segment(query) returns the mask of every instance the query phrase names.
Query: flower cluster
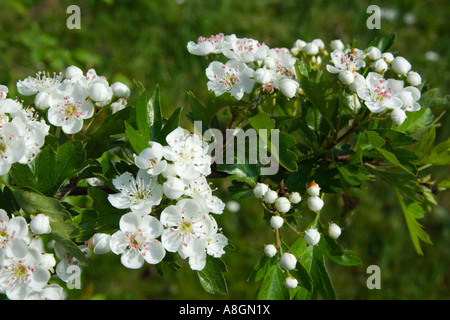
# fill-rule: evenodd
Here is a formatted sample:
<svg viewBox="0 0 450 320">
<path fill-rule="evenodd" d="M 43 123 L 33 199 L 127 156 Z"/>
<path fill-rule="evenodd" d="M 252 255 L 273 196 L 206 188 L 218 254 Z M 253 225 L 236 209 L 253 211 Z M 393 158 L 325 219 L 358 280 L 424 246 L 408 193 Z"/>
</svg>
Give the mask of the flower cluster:
<svg viewBox="0 0 450 320">
<path fill-rule="evenodd" d="M 266 208 L 270 213 L 269 225 L 275 230 L 279 230 L 286 222 L 286 214 L 298 204 L 301 202 L 302 198 L 298 192 L 290 192 L 288 195 L 285 190 L 281 190 L 278 193 L 270 188 L 267 184 L 261 183 L 257 183 L 253 189 L 253 193 L 255 197 L 261 200 Z M 289 273 L 290 270 L 295 270 L 298 260 L 292 253 L 286 252 L 280 252 L 280 265 L 286 273 L 286 278 L 284 282 L 285 287 L 291 289 L 296 288 L 298 284 L 298 280 Z M 317 213 L 323 208 L 324 202 L 320 196 L 320 188 L 317 183 L 312 182 L 307 185 L 307 195 L 308 193 L 307 205 L 308 209 Z M 321 235 L 316 227 L 310 227 L 303 232 L 303 237 L 306 244 L 310 246 L 316 246 L 320 241 Z M 328 231 L 329 236 L 336 239 L 341 235 L 341 229 L 336 223 L 330 223 Z M 267 244 L 264 249 L 264 253 L 267 257 L 271 258 L 276 256 L 279 249 L 273 244 Z"/>
<path fill-rule="evenodd" d="M 42 71 L 37 73 L 35 77 L 29 77 L 16 83 L 19 93 L 25 96 L 35 95 L 34 103 L 37 108 L 41 110 L 47 110 L 47 117 L 50 124 L 62 128 L 63 132 L 67 134 L 74 134 L 79 132 L 83 129 L 84 120 L 90 118 L 94 115 L 96 107 L 103 107 L 108 105 L 112 105 L 114 111 L 121 109 L 126 105 L 126 98 L 128 98 L 130 91 L 126 85 L 120 82 L 116 82 L 110 85 L 105 77 L 97 75 L 95 69 L 89 69 L 85 76 L 82 70 L 75 66 L 70 66 L 65 70 L 65 74 L 60 73 L 51 75 Z"/>
<path fill-rule="evenodd" d="M 44 143 L 46 135 L 48 135 L 49 127 L 44 120 L 39 120 L 33 108 L 25 108 L 20 101 L 7 98 L 8 88 L 0 84 L 0 176 L 8 173 L 12 164 L 17 163 L 26 164 L 32 161 L 39 152 Z"/>
<path fill-rule="evenodd" d="M 340 40 L 334 40 L 341 43 L 331 54 L 331 63 L 326 66 L 327 70 L 333 74 L 338 74 L 339 81 L 344 85 L 360 99 L 364 102 L 365 106 L 373 113 L 380 113 L 390 110 L 390 115 L 391 119 L 396 126 L 401 125 L 407 117 L 406 112 L 420 111 L 421 107 L 418 102 L 421 96 L 420 90 L 416 88 L 422 84 L 421 76 L 416 72 L 411 70 L 412 66 L 404 57 L 399 56 L 395 57 L 391 52 L 386 52 L 382 53 L 377 47 L 372 46 L 364 50 L 356 48 L 345 48 Z M 365 78 L 361 71 L 368 72 Z M 389 71 L 393 77 L 387 78 Z M 354 101 L 355 105 L 359 105 L 360 101 Z"/>
<path fill-rule="evenodd" d="M 287 97 L 291 98 L 295 96 L 299 89 L 299 84 L 296 77 L 295 68 L 296 60 L 288 48 L 270 48 L 265 44 L 250 38 L 238 38 L 235 34 L 229 35 L 218 34 L 210 37 L 211 38 L 200 37 L 196 43 L 192 41 L 188 42 L 187 47 L 188 51 L 194 55 L 207 56 L 217 56 L 221 54 L 228 60 L 224 63 L 216 60 L 211 62 L 206 71 L 206 75 L 209 80 L 207 84 L 209 90 L 212 90 L 218 96 L 228 92 L 238 100 L 242 99 L 245 93 L 251 93 L 257 84 L 261 93 L 265 95 L 272 94 L 274 90 L 278 90 Z"/>
<path fill-rule="evenodd" d="M 149 142 L 150 147 L 135 156 L 135 165 L 139 168 L 136 178 L 128 171 L 114 179 L 113 183 L 119 193 L 109 195 L 108 199 L 115 208 L 131 210 L 120 218 L 120 230 L 111 235 L 97 233 L 94 237 L 94 253 L 105 253 L 110 251 L 121 256 L 121 261 L 124 266 L 134 269 L 142 267 L 145 261 L 150 264 L 157 264 L 163 260 L 167 252 L 178 253 L 182 259 L 189 259 L 189 264 L 192 270 L 201 270 L 205 267 L 207 254 L 217 258 L 224 254 L 224 247 L 228 244 L 228 240 L 220 231 L 212 214 L 221 214 L 226 206 L 213 192 L 205 176 L 210 175 L 212 159 L 208 153 L 207 145 L 199 136 L 191 134 L 185 129 L 179 127 L 166 136 L 166 147 L 154 141 Z"/>
</svg>

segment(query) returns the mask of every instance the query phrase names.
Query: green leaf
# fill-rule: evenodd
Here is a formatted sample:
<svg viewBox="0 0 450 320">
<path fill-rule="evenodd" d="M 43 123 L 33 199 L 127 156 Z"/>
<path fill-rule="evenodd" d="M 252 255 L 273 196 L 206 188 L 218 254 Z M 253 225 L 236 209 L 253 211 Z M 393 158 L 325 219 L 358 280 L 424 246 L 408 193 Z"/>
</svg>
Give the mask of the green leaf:
<svg viewBox="0 0 450 320">
<path fill-rule="evenodd" d="M 394 34 L 387 35 L 382 37 L 379 41 L 377 45 L 381 52 L 387 52 L 392 46 L 395 40 L 396 36 L 395 32 Z"/>
<path fill-rule="evenodd" d="M 148 140 L 137 131 L 130 125 L 126 122 L 125 121 L 126 135 L 127 137 L 136 154 L 140 154 L 141 151 L 149 147 Z"/>
<path fill-rule="evenodd" d="M 143 90 L 139 95 L 136 107 L 136 124 L 139 131 L 142 137 L 143 137 L 148 141 L 150 141 L 152 137 L 151 128 L 153 122 L 152 115 L 153 117 L 153 112 L 150 101 L 147 100 L 147 90 Z"/>
<path fill-rule="evenodd" d="M 312 278 L 314 282 L 314 287 L 321 295 L 324 300 L 336 300 L 336 294 L 324 262 L 323 255 L 319 248 L 316 245 L 313 250 L 313 260 L 310 273 Z"/>
<path fill-rule="evenodd" d="M 256 299 L 261 300 L 284 300 L 289 298 L 289 294 L 288 290 L 284 287 L 284 283 L 286 276 L 277 260 L 271 260 L 271 264 L 267 266 L 267 270 L 264 277 L 262 282 L 258 290 L 256 295 Z"/>
<path fill-rule="evenodd" d="M 174 111 L 170 117 L 165 123 L 163 127 L 154 140 L 160 142 L 161 144 L 165 142 L 165 139 L 169 133 L 170 133 L 178 127 L 180 122 L 182 107 L 175 109 Z"/>
<path fill-rule="evenodd" d="M 253 186 L 257 182 L 259 175 L 260 169 L 259 165 L 255 164 L 256 165 L 250 164 L 242 164 L 236 163 L 238 164 L 217 164 L 217 171 L 229 173 L 229 179 L 234 180 L 241 181 Z"/>
<path fill-rule="evenodd" d="M 428 131 L 426 131 L 414 147 L 413 149 L 419 159 L 425 157 L 431 150 L 433 146 L 436 136 L 436 129 L 435 127 L 431 127 Z"/>
<path fill-rule="evenodd" d="M 222 294 L 224 295 L 228 293 L 228 291 L 225 279 L 223 273 L 227 271 L 226 267 L 222 260 L 218 258 L 214 258 L 208 255 L 207 256 L 206 261 L 206 265 L 203 270 L 197 272 L 200 282 L 205 291 L 213 294 L 216 293 Z"/>
<path fill-rule="evenodd" d="M 290 271 L 291 275 L 293 275 L 298 281 L 298 285 L 304 288 L 310 292 L 314 291 L 313 290 L 313 281 L 308 271 L 301 263 L 297 261 L 297 263 L 295 269 Z"/>
<path fill-rule="evenodd" d="M 450 138 L 447 139 L 447 140 L 440 143 L 433 147 L 429 154 L 418 160 L 414 162 L 415 164 L 420 165 L 424 165 L 428 164 L 435 165 L 449 165 L 450 163 Z"/>
<path fill-rule="evenodd" d="M 356 266 L 362 263 L 360 259 L 356 256 L 353 251 L 345 249 L 338 244 L 336 240 L 323 233 L 319 243 L 320 250 L 329 258 L 333 261 L 341 265 L 346 266 Z"/>
<path fill-rule="evenodd" d="M 54 240 L 61 245 L 74 257 L 82 263 L 87 265 L 89 262 L 86 256 L 72 240 L 71 242 L 71 240 L 61 236 L 57 233 L 52 232 L 49 236 Z"/>
<path fill-rule="evenodd" d="M 247 280 L 253 282 L 257 282 L 261 281 L 264 277 L 266 273 L 267 269 L 268 266 L 272 264 L 270 260 L 272 259 L 264 255 L 260 260 L 253 268 Z"/>
<path fill-rule="evenodd" d="M 163 122 L 163 118 L 160 100 L 160 95 L 159 84 L 154 89 L 149 100 L 147 104 L 147 108 L 148 122 L 150 128 L 151 126 L 151 137 L 159 137 Z"/>
<path fill-rule="evenodd" d="M 252 127 L 256 130 L 266 129 L 269 132 L 273 129 L 275 128 L 275 120 L 272 119 L 270 114 L 262 112 L 248 119 L 249 122 Z"/>
</svg>

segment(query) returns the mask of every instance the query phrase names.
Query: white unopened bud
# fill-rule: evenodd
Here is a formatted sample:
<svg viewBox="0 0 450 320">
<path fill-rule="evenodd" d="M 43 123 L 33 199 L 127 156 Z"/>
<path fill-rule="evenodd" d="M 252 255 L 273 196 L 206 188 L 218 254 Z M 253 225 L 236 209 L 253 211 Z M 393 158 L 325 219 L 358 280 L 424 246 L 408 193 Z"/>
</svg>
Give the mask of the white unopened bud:
<svg viewBox="0 0 450 320">
<path fill-rule="evenodd" d="M 258 68 L 254 73 L 254 78 L 257 83 L 266 84 L 272 81 L 272 72 L 274 71 L 271 71 L 265 68 Z"/>
<path fill-rule="evenodd" d="M 394 56 L 391 52 L 386 52 L 382 54 L 382 58 L 389 64 L 391 64 L 394 60 L 395 57 Z"/>
<path fill-rule="evenodd" d="M 324 204 L 324 202 L 320 197 L 316 196 L 311 196 L 313 197 L 308 198 L 307 202 L 308 208 L 312 211 L 316 212 L 319 211 L 323 208 Z"/>
<path fill-rule="evenodd" d="M 404 57 L 398 56 L 400 57 L 396 57 L 392 63 L 392 67 L 393 71 L 400 75 L 404 76 L 408 74 L 408 73 L 411 69 L 411 65 L 408 60 L 407 61 Z"/>
<path fill-rule="evenodd" d="M 128 86 L 121 82 L 116 82 L 112 84 L 111 87 L 113 91 L 115 96 L 121 98 L 128 98 L 130 95 L 130 90 Z"/>
<path fill-rule="evenodd" d="M 400 126 L 405 121 L 407 117 L 405 112 L 403 109 L 397 108 L 399 109 L 394 109 L 391 113 L 391 119 L 394 124 L 398 126 Z"/>
<path fill-rule="evenodd" d="M 93 246 L 94 244 L 93 252 L 96 254 L 105 254 L 109 252 L 110 250 L 110 240 L 111 236 L 107 234 L 102 233 L 98 233 L 93 235 Z"/>
<path fill-rule="evenodd" d="M 343 40 L 337 39 L 332 41 L 331 40 L 330 47 L 334 50 L 336 50 L 343 51 L 345 47 L 342 41 Z"/>
<path fill-rule="evenodd" d="M 289 98 L 293 98 L 296 94 L 298 92 L 299 84 L 296 80 L 290 79 L 283 79 L 280 84 L 280 89 L 283 95 Z"/>
<path fill-rule="evenodd" d="M 307 192 L 308 192 L 310 196 L 319 196 L 320 192 L 320 188 L 318 184 L 317 183 L 313 181 L 307 185 Z"/>
<path fill-rule="evenodd" d="M 284 197 L 280 197 L 276 199 L 275 203 L 275 207 L 278 211 L 282 213 L 286 213 L 290 210 L 291 204 L 288 198 Z"/>
<path fill-rule="evenodd" d="M 265 194 L 264 195 L 264 199 L 265 203 L 270 204 L 274 203 L 278 196 L 277 192 L 276 192 L 272 190 L 267 190 Z"/>
<path fill-rule="evenodd" d="M 163 193 L 170 199 L 176 199 L 180 197 L 184 194 L 186 185 L 179 179 L 173 176 L 168 176 L 166 181 L 164 182 L 162 187 L 163 189 Z"/>
<path fill-rule="evenodd" d="M 297 192 L 292 192 L 289 197 L 289 201 L 290 199 L 291 203 L 296 204 L 300 202 L 302 198 L 301 199 L 301 195 Z"/>
<path fill-rule="evenodd" d="M 253 190 L 253 193 L 255 197 L 259 199 L 263 198 L 265 194 L 268 190 L 269 188 L 266 184 L 262 183 L 257 183 Z"/>
<path fill-rule="evenodd" d="M 288 276 L 283 283 L 285 288 L 290 289 L 294 289 L 296 288 L 298 284 L 298 280 L 290 276 Z"/>
<path fill-rule="evenodd" d="M 277 251 L 276 247 L 274 245 L 270 244 L 268 245 L 266 245 L 264 249 L 264 254 L 268 257 L 270 258 L 276 255 Z"/>
<path fill-rule="evenodd" d="M 376 47 L 373 47 L 373 46 L 367 49 L 367 56 L 369 59 L 374 61 L 380 59 L 382 56 L 382 54 L 380 50 Z"/>
<path fill-rule="evenodd" d="M 281 228 L 284 222 L 283 218 L 279 216 L 272 216 L 270 220 L 270 224 L 273 229 L 277 229 Z"/>
<path fill-rule="evenodd" d="M 270 57 L 266 57 L 264 60 L 264 67 L 265 65 L 268 69 L 275 70 L 276 68 L 277 63 L 276 62 L 274 58 Z"/>
<path fill-rule="evenodd" d="M 355 79 L 355 78 L 354 74 L 350 71 L 348 70 L 346 70 L 339 73 L 339 79 L 343 85 L 348 85 L 352 84 Z"/>
<path fill-rule="evenodd" d="M 89 94 L 91 99 L 96 102 L 102 102 L 107 101 L 110 97 L 108 86 L 104 83 L 100 82 L 96 82 L 90 87 Z"/>
<path fill-rule="evenodd" d="M 49 108 L 50 104 L 50 94 L 46 92 L 39 92 L 35 97 L 35 101 L 34 99 L 35 105 L 36 107 L 41 110 L 45 110 Z"/>
<path fill-rule="evenodd" d="M 378 59 L 372 66 L 373 70 L 379 73 L 387 72 L 388 66 L 385 60 L 383 59 Z"/>
<path fill-rule="evenodd" d="M 71 66 L 67 67 L 65 72 L 65 76 L 67 79 L 71 79 L 77 77 L 79 77 L 83 75 L 83 71 L 79 68 L 75 66 Z"/>
<path fill-rule="evenodd" d="M 315 55 L 319 53 L 319 47 L 314 43 L 308 43 L 304 48 L 305 53 L 308 55 Z"/>
<path fill-rule="evenodd" d="M 300 39 L 299 39 L 295 41 L 294 46 L 296 48 L 300 50 L 300 51 L 304 49 L 306 47 L 307 43 L 304 41 Z"/>
<path fill-rule="evenodd" d="M 413 86 L 420 86 L 422 82 L 422 79 L 419 73 L 412 71 L 411 70 L 408 74 L 407 78 L 407 82 Z"/>
<path fill-rule="evenodd" d="M 317 229 L 309 229 L 305 231 L 304 238 L 305 242 L 309 245 L 311 245 L 313 246 L 319 243 L 321 237 L 319 231 L 318 233 Z"/>
<path fill-rule="evenodd" d="M 325 45 L 322 39 L 316 38 L 318 39 L 315 39 L 311 42 L 314 44 L 316 44 L 319 49 L 319 50 L 323 50 L 325 49 Z"/>
<path fill-rule="evenodd" d="M 49 219 L 46 215 L 42 214 L 37 214 L 31 221 L 29 225 L 31 230 L 33 233 L 38 235 L 45 234 L 49 234 L 51 231 L 50 223 Z"/>
<path fill-rule="evenodd" d="M 295 269 L 297 261 L 296 257 L 293 254 L 289 253 L 283 253 L 282 257 L 281 255 L 280 263 L 281 267 L 286 270 L 291 270 Z"/>
<path fill-rule="evenodd" d="M 333 223 L 329 224 L 328 233 L 331 238 L 336 239 L 341 235 L 341 229 L 337 224 Z"/>
</svg>

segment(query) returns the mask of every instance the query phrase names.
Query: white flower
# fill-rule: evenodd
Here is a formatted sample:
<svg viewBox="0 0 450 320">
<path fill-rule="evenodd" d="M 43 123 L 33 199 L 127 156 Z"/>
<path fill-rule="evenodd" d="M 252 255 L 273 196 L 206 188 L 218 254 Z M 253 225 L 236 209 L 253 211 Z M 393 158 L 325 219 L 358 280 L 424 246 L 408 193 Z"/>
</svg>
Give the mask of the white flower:
<svg viewBox="0 0 450 320">
<path fill-rule="evenodd" d="M 186 182 L 186 186 L 184 194 L 189 197 L 193 198 L 202 208 L 205 213 L 212 212 L 210 213 L 221 214 L 225 208 L 225 205 L 221 199 L 217 197 L 212 194 L 212 190 L 205 176 L 200 176 L 199 178 L 192 180 Z"/>
<path fill-rule="evenodd" d="M 352 84 L 355 79 L 355 74 L 348 70 L 344 70 L 339 73 L 339 78 L 340 82 L 344 85 L 348 85 Z"/>
<path fill-rule="evenodd" d="M 121 82 L 115 82 L 111 85 L 111 89 L 112 89 L 115 96 L 119 98 L 128 98 L 130 95 L 130 91 L 129 87 L 125 84 Z"/>
<path fill-rule="evenodd" d="M 388 66 L 385 60 L 383 59 L 379 59 L 373 63 L 372 67 L 375 72 L 382 73 L 386 72 L 388 70 Z"/>
<path fill-rule="evenodd" d="M 297 263 L 297 259 L 296 258 L 293 254 L 289 253 L 283 253 L 280 260 L 280 264 L 283 269 L 287 270 L 291 270 L 295 269 Z"/>
<path fill-rule="evenodd" d="M 406 76 L 411 69 L 411 65 L 409 61 L 404 58 L 404 57 L 399 56 L 395 58 L 392 63 L 392 70 L 397 73 L 397 74 L 402 76 Z"/>
<path fill-rule="evenodd" d="M 296 204 L 300 202 L 302 198 L 301 199 L 301 195 L 297 192 L 292 192 L 289 197 L 290 202 L 294 204 Z"/>
<path fill-rule="evenodd" d="M 341 229 L 336 223 L 332 223 L 329 225 L 328 232 L 329 236 L 334 239 L 337 239 L 341 234 Z"/>
<path fill-rule="evenodd" d="M 63 300 L 64 298 L 64 292 L 62 287 L 57 284 L 51 284 L 44 287 L 44 288 L 39 291 L 35 291 L 29 294 L 25 299 L 26 300 Z"/>
<path fill-rule="evenodd" d="M 286 78 L 286 79 L 281 80 L 280 84 L 279 85 L 281 91 L 283 95 L 289 98 L 293 98 L 296 94 L 298 91 L 299 87 L 299 83 L 295 80 Z"/>
<path fill-rule="evenodd" d="M 79 275 L 81 275 L 82 269 L 81 270 L 82 263 L 69 252 L 68 252 L 66 248 L 62 246 L 59 242 L 55 242 L 54 248 L 56 255 L 60 260 L 57 264 L 55 269 L 58 276 L 62 281 L 67 282 L 71 279 L 74 273 L 73 266 L 78 267 Z M 77 246 L 87 258 L 89 254 L 88 248 L 84 245 Z"/>
<path fill-rule="evenodd" d="M 333 40 L 330 42 L 330 46 L 333 50 L 337 50 L 342 51 L 346 48 L 345 47 L 341 39 L 335 39 L 337 40 Z"/>
<path fill-rule="evenodd" d="M 420 92 L 416 87 L 412 86 L 407 86 L 409 87 L 406 87 L 400 92 L 398 96 L 402 101 L 403 102 L 402 109 L 406 110 L 407 111 L 417 111 L 421 109 L 421 108 L 420 104 L 416 101 L 419 101 L 421 96 Z"/>
<path fill-rule="evenodd" d="M 395 58 L 393 54 L 390 52 L 384 52 L 386 53 L 382 53 L 382 57 L 388 64 L 392 64 L 392 62 L 393 62 Z"/>
<path fill-rule="evenodd" d="M 366 54 L 369 59 L 374 61 L 380 59 L 382 56 L 381 50 L 376 47 L 374 47 L 372 46 L 367 49 Z"/>
<path fill-rule="evenodd" d="M 5 85 L 0 85 L 0 100 L 5 100 L 9 91 L 8 87 L 4 86 Z"/>
<path fill-rule="evenodd" d="M 228 92 L 238 100 L 241 100 L 245 93 L 250 93 L 253 89 L 255 82 L 254 78 L 252 80 L 254 70 L 250 68 L 244 63 L 235 61 L 230 61 L 226 64 L 216 61 L 212 61 L 206 70 L 206 75 L 209 80 L 207 84 L 208 89 L 214 91 L 217 97 L 223 94 L 223 93 Z"/>
<path fill-rule="evenodd" d="M 132 174 L 127 171 L 112 181 L 116 189 L 121 193 L 111 194 L 108 197 L 109 202 L 115 207 L 119 209 L 131 209 L 131 211 L 139 211 L 144 214 L 151 213 L 152 207 L 160 204 L 162 197 L 162 189 L 161 185 L 157 183 L 157 177 L 154 177 L 147 174 L 143 169 L 139 170 L 136 178 L 134 178 Z"/>
<path fill-rule="evenodd" d="M 204 254 L 206 247 L 205 239 L 209 239 L 210 235 L 214 233 L 216 225 L 210 216 L 202 211 L 200 206 L 193 199 L 181 199 L 177 204 L 166 207 L 161 214 L 160 221 L 166 229 L 162 233 L 161 241 L 165 249 L 170 252 L 178 252 L 184 257 L 192 257 Z"/>
<path fill-rule="evenodd" d="M 311 245 L 313 246 L 319 243 L 320 239 L 320 233 L 316 230 L 318 229 L 309 229 L 305 231 L 304 238 L 305 242 L 309 245 Z"/>
<path fill-rule="evenodd" d="M 284 222 L 284 219 L 282 217 L 278 216 L 272 216 L 270 220 L 270 224 L 273 229 L 277 229 L 281 228 Z"/>
<path fill-rule="evenodd" d="M 161 223 L 154 217 L 148 215 L 141 216 L 131 212 L 122 216 L 120 220 L 120 230 L 113 234 L 110 239 L 110 243 L 111 251 L 116 254 L 121 255 L 121 263 L 126 267 L 132 269 L 137 269 L 142 267 L 145 261 L 150 264 L 156 264 L 162 261 L 165 256 L 165 251 L 163 245 L 156 238 L 160 236 L 163 230 Z"/>
<path fill-rule="evenodd" d="M 365 104 L 372 113 L 379 113 L 385 110 L 386 108 L 391 109 L 402 108 L 402 100 L 397 96 L 403 88 L 403 82 L 398 80 L 390 79 L 385 79 L 379 74 L 371 71 L 366 78 L 366 87 L 359 87 L 357 91 L 358 95 L 361 99 L 365 100 Z"/>
<path fill-rule="evenodd" d="M 320 188 L 318 184 L 314 182 L 312 182 L 307 185 L 307 192 L 308 192 L 310 196 L 319 196 L 320 194 Z"/>
<path fill-rule="evenodd" d="M 41 291 L 43 287 L 47 284 L 50 277 L 50 271 L 41 265 L 43 256 L 37 249 L 30 247 L 26 247 L 26 254 L 21 258 L 14 257 L 3 259 L 2 263 L 2 267 L 0 271 L 0 291 L 5 292 L 8 298 L 12 300 L 22 300 L 27 298 L 32 293 L 36 291 Z"/>
<path fill-rule="evenodd" d="M 68 79 L 75 79 L 83 76 L 83 71 L 79 68 L 76 66 L 72 66 L 74 65 L 67 67 L 65 71 L 65 78 Z"/>
<path fill-rule="evenodd" d="M 278 193 L 272 190 L 268 190 L 264 195 L 264 199 L 265 203 L 270 204 L 274 203 L 278 197 Z"/>
<path fill-rule="evenodd" d="M 49 234 L 51 231 L 50 222 L 48 216 L 47 216 L 43 214 L 38 214 L 31 220 L 30 225 L 30 229 L 33 233 L 38 235 L 43 234 Z"/>
<path fill-rule="evenodd" d="M 198 42 L 188 41 L 187 48 L 190 54 L 201 56 L 205 56 L 213 53 L 217 54 L 221 53 L 222 48 L 223 44 L 225 38 L 223 32 L 216 35 L 212 35 L 208 38 L 200 36 L 197 41 Z"/>
<path fill-rule="evenodd" d="M 200 139 L 199 135 L 191 134 L 186 130 L 180 127 L 171 132 L 166 138 L 168 145 L 164 149 L 164 158 L 173 162 L 173 169 L 178 176 L 183 179 L 189 180 L 198 179 L 201 175 L 208 176 L 211 172 L 211 167 L 212 159 L 208 152 L 208 144 Z"/>
<path fill-rule="evenodd" d="M 138 156 L 134 154 L 135 163 L 138 168 L 147 170 L 147 173 L 154 176 L 158 175 L 164 171 L 167 165 L 167 161 L 162 159 L 163 157 L 163 151 L 164 149 L 162 145 L 157 142 L 149 141 L 150 148 L 144 149 Z"/>
<path fill-rule="evenodd" d="M 316 46 L 320 49 L 318 50 L 323 50 L 325 49 L 325 45 L 322 39 L 318 38 L 316 39 L 315 39 L 311 42 L 316 45 L 318 45 Z"/>
<path fill-rule="evenodd" d="M 264 197 L 264 195 L 269 188 L 266 184 L 262 183 L 257 183 L 253 190 L 253 193 L 256 198 L 260 199 Z"/>
<path fill-rule="evenodd" d="M 407 82 L 413 86 L 420 86 L 422 82 L 422 79 L 419 73 L 412 71 L 410 71 L 407 76 Z"/>
<path fill-rule="evenodd" d="M 270 244 L 264 247 L 264 254 L 268 257 L 270 258 L 276 255 L 277 251 L 276 247 L 274 245 Z"/>
<path fill-rule="evenodd" d="M 7 214 L 3 209 L 0 209 L 0 262 L 3 256 L 5 256 L 21 258 L 25 256 L 27 248 L 28 241 L 28 225 L 24 218 L 19 216 L 10 219 Z"/>
<path fill-rule="evenodd" d="M 282 213 L 286 213 L 290 210 L 291 204 L 291 203 L 288 198 L 284 197 L 280 197 L 275 200 L 275 207 L 278 211 Z"/>
<path fill-rule="evenodd" d="M 336 74 L 341 72 L 347 70 L 353 73 L 364 67 L 365 67 L 364 55 L 363 51 L 359 49 L 353 48 L 354 49 L 349 49 L 345 51 L 335 50 L 330 54 L 333 64 L 333 65 L 327 64 L 326 69 L 331 73 Z"/>
<path fill-rule="evenodd" d="M 324 202 L 320 197 L 316 196 L 311 196 L 313 197 L 309 197 L 307 201 L 308 208 L 312 211 L 316 212 L 319 211 L 323 208 L 324 204 Z"/>
<path fill-rule="evenodd" d="M 315 55 L 319 53 L 319 48 L 316 43 L 310 42 L 312 43 L 307 43 L 307 45 L 303 48 L 304 52 L 308 55 Z"/>
<path fill-rule="evenodd" d="M 111 99 L 112 93 L 107 82 L 99 81 L 97 81 L 91 85 L 89 89 L 89 95 L 92 100 L 96 102 L 102 102 L 107 101 Z"/>
<path fill-rule="evenodd" d="M 88 94 L 81 86 L 67 83 L 64 90 L 59 94 L 54 96 L 52 101 L 48 110 L 48 120 L 53 126 L 62 127 L 63 133 L 72 134 L 82 131 L 83 124 L 83 120 L 91 118 L 94 113 L 94 104 L 87 98 Z"/>
<path fill-rule="evenodd" d="M 54 72 L 53 77 L 49 74 L 51 73 L 46 73 L 42 71 L 38 71 L 35 78 L 29 77 L 23 80 L 19 80 L 17 83 L 17 88 L 20 94 L 28 96 L 38 93 L 46 93 L 50 94 L 58 88 L 61 83 L 63 78 L 63 73 L 55 74 Z"/>
<path fill-rule="evenodd" d="M 113 114 L 125 108 L 127 104 L 127 99 L 123 98 L 119 98 L 118 100 L 112 103 L 111 102 L 112 112 Z"/>
<path fill-rule="evenodd" d="M 176 199 L 182 196 L 187 188 L 185 184 L 179 179 L 175 177 L 171 176 L 169 176 L 162 186 L 164 195 L 165 195 L 170 199 Z"/>
<path fill-rule="evenodd" d="M 296 288 L 298 284 L 298 280 L 290 276 L 287 276 L 283 284 L 285 288 L 290 289 L 294 289 Z"/>
<path fill-rule="evenodd" d="M 8 173 L 12 164 L 20 161 L 26 152 L 25 143 L 21 135 L 22 134 L 18 127 L 14 124 L 9 122 L 10 123 L 5 123 L 0 126 L 0 176 Z"/>
<path fill-rule="evenodd" d="M 111 236 L 107 234 L 102 233 L 98 233 L 93 235 L 93 246 L 94 244 L 93 252 L 96 254 L 105 254 L 109 252 L 110 252 L 110 242 Z"/>
<path fill-rule="evenodd" d="M 406 120 L 407 116 L 404 110 L 402 109 L 393 109 L 391 113 L 391 119 L 394 124 L 398 126 L 400 126 Z"/>
<path fill-rule="evenodd" d="M 269 48 L 264 44 L 260 43 L 256 40 L 248 38 L 240 38 L 232 37 L 227 39 L 222 49 L 222 52 L 228 59 L 246 63 L 263 60 L 266 56 L 267 58 Z"/>
</svg>

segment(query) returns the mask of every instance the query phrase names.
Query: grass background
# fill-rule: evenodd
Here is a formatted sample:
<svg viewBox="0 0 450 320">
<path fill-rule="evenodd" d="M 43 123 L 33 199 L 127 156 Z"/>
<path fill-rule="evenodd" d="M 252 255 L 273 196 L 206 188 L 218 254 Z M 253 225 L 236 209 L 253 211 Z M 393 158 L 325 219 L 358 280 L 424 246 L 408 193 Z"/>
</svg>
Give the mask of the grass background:
<svg viewBox="0 0 450 320">
<path fill-rule="evenodd" d="M 122 81 L 133 87 L 133 79 L 138 80 L 149 90 L 159 83 L 164 116 L 181 105 L 188 109 L 187 91 L 193 91 L 200 100 L 207 96 L 205 70 L 207 63 L 204 58 L 190 55 L 185 48 L 188 41 L 220 32 L 259 40 L 273 47 L 291 47 L 295 39 L 312 40 L 319 37 L 326 43 L 339 37 L 346 43 L 355 40 L 363 49 L 373 38 L 396 32 L 397 37 L 391 52 L 404 56 L 431 86 L 440 88 L 442 93 L 448 93 L 450 88 L 449 18 L 450 6 L 447 0 L 429 1 L 328 1 L 260 0 L 256 1 L 228 0 L 160 0 L 138 1 L 116 0 L 2 0 L 0 15 L 0 83 L 7 85 L 15 96 L 15 82 L 41 70 L 60 72 L 73 63 L 85 70 L 92 68 L 112 81 Z M 339 241 L 344 247 L 354 250 L 364 262 L 361 266 L 346 268 L 327 263 L 339 299 L 450 299 L 450 224 L 448 192 L 438 195 L 439 205 L 421 221 L 433 242 L 432 246 L 424 246 L 424 257 L 418 256 L 413 248 L 400 207 L 388 186 L 381 183 L 359 192 L 360 204 L 345 221 L 339 218 L 343 203 L 331 197 L 322 214 L 340 223 L 345 228 Z M 262 208 L 252 205 L 252 199 L 245 199 L 238 213 L 226 212 L 216 219 L 236 247 L 235 251 L 227 253 L 223 258 L 229 270 L 226 274 L 229 292 L 226 296 L 205 294 L 196 275 L 186 264 L 177 272 L 168 270 L 162 278 L 151 265 L 139 270 L 129 270 L 121 265 L 118 257 L 111 254 L 92 257 L 90 267 L 83 270 L 82 289 L 69 291 L 68 298 L 75 299 L 253 299 L 258 284 L 246 282 L 248 274 L 261 255 L 264 244 L 273 241 L 274 237 L 262 218 Z M 366 28 L 367 6 L 377 4 L 387 13 L 381 21 L 381 30 Z M 366 268 L 373 263 L 381 267 L 382 290 L 369 290 L 366 286 Z M 66 27 L 67 7 L 73 3 L 81 7 L 81 30 L 70 30 Z M 442 127 L 438 128 L 438 142 L 449 137 L 450 124 L 448 113 L 442 120 Z M 434 173 L 441 181 L 449 171 L 439 167 Z M 215 183 L 226 200 L 225 185 L 219 179 Z M 432 62 L 426 58 L 428 50 L 437 53 L 438 59 Z M 136 102 L 137 94 L 134 89 L 130 103 Z M 444 108 L 435 108 L 434 112 L 439 115 Z"/>
</svg>

